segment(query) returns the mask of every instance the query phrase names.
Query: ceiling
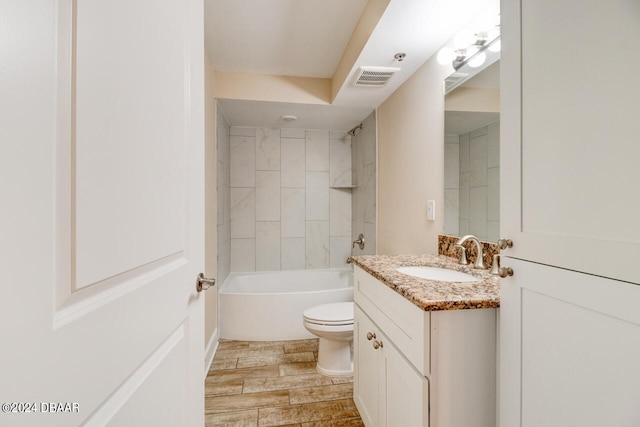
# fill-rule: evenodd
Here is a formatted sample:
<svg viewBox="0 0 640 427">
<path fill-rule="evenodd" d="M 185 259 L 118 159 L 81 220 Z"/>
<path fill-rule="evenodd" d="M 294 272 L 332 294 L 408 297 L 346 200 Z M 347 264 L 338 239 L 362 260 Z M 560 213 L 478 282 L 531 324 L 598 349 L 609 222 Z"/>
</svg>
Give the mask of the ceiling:
<svg viewBox="0 0 640 427">
<path fill-rule="evenodd" d="M 384 12 L 366 40 L 362 49 L 351 65 L 349 75 L 337 92 L 331 105 L 292 104 L 231 100 L 221 101 L 221 108 L 232 126 L 270 126 L 285 127 L 280 120 L 283 112 L 298 116 L 299 120 L 288 125 L 292 127 L 310 128 L 349 129 L 359 123 L 410 77 L 413 73 L 482 8 L 497 5 L 497 0 L 389 0 Z M 216 71 L 323 78 L 332 79 L 363 11 L 370 2 L 383 3 L 387 0 L 205 0 L 205 48 Z M 360 66 L 393 66 L 402 69 L 382 88 L 355 87 L 350 83 Z M 407 53 L 403 62 L 395 61 L 394 55 L 399 52 Z"/>
</svg>

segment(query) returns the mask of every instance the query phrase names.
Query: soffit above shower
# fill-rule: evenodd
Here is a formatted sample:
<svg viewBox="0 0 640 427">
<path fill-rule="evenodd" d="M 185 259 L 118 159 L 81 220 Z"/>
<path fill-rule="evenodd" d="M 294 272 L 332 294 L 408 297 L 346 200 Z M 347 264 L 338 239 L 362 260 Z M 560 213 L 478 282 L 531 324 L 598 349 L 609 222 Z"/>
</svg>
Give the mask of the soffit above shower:
<svg viewBox="0 0 640 427">
<path fill-rule="evenodd" d="M 311 129 L 348 130 L 362 122 L 373 110 L 366 107 L 361 108 L 306 104 L 301 104 L 225 99 L 219 99 L 219 105 L 230 126 L 240 126 L 282 128 Z M 291 114 L 298 116 L 296 121 L 286 121 L 281 117 Z"/>
</svg>

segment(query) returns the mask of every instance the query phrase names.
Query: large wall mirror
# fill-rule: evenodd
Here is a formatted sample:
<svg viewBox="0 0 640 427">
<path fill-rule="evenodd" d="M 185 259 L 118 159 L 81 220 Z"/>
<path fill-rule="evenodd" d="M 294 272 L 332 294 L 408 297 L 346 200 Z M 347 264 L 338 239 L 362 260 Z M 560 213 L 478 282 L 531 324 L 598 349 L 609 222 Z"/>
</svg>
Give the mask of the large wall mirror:
<svg viewBox="0 0 640 427">
<path fill-rule="evenodd" d="M 495 242 L 499 239 L 500 223 L 500 163 L 499 63 L 499 52 L 490 57 L 482 67 L 474 68 L 465 64 L 445 80 L 445 148 L 444 152 L 445 186 L 444 192 L 445 200 L 444 234 L 456 236 L 472 234 L 485 241 Z"/>
</svg>

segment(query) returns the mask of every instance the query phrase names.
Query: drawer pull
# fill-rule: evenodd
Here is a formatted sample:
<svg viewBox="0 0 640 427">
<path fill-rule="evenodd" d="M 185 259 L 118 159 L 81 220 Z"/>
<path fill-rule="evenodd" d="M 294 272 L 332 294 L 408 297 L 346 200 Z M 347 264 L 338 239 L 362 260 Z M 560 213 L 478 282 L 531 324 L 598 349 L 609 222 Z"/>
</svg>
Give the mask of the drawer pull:
<svg viewBox="0 0 640 427">
<path fill-rule="evenodd" d="M 373 344 L 373 348 L 377 350 L 377 349 L 382 348 L 383 348 L 383 344 L 382 341 L 377 341 L 376 339 Z"/>
<path fill-rule="evenodd" d="M 375 333 L 368 332 L 366 336 L 369 341 L 376 338 L 376 337 Z"/>
</svg>

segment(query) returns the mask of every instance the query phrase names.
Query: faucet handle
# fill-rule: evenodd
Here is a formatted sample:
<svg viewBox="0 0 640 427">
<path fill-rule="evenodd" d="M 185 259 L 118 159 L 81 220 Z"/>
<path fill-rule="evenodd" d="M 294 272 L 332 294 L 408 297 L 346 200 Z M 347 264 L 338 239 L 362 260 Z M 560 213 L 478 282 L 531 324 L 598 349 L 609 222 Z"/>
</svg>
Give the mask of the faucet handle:
<svg viewBox="0 0 640 427">
<path fill-rule="evenodd" d="M 468 265 L 468 262 L 466 254 L 466 249 L 464 246 L 456 244 L 456 245 L 453 246 L 461 250 L 461 255 L 459 260 L 459 264 L 464 265 Z"/>
</svg>

